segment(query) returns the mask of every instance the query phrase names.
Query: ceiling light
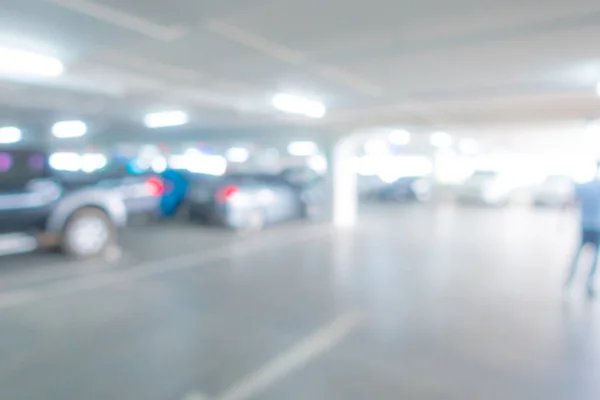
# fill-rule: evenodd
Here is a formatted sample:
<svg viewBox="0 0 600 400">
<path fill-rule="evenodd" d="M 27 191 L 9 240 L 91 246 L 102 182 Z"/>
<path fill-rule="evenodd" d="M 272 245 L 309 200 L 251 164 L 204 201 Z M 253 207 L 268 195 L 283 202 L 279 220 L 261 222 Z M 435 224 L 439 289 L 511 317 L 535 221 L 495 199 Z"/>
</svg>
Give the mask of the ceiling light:
<svg viewBox="0 0 600 400">
<path fill-rule="evenodd" d="M 318 151 L 318 147 L 315 142 L 307 141 L 298 141 L 288 144 L 288 150 L 289 154 L 296 156 L 310 156 L 316 154 Z"/>
<path fill-rule="evenodd" d="M 479 148 L 478 144 L 475 140 L 471 139 L 464 139 L 459 142 L 459 150 L 463 153 L 468 155 L 472 155 L 477 153 Z"/>
<path fill-rule="evenodd" d="M 22 133 L 20 129 L 16 127 L 0 127 L 0 144 L 10 144 L 19 142 L 22 138 Z"/>
<path fill-rule="evenodd" d="M 63 71 L 64 67 L 60 60 L 52 57 L 37 54 L 21 50 L 0 46 L 0 74 L 9 75 L 31 76 L 52 77 L 60 75 Z"/>
<path fill-rule="evenodd" d="M 450 147 L 452 144 L 453 140 L 451 136 L 445 132 L 436 132 L 431 135 L 430 140 L 430 144 L 435 147 L 441 148 Z"/>
<path fill-rule="evenodd" d="M 56 170 L 69 171 L 75 172 L 78 171 L 82 168 L 82 158 L 78 153 L 65 152 L 53 153 L 55 154 L 50 155 L 49 160 L 49 166 Z"/>
<path fill-rule="evenodd" d="M 55 123 L 52 128 L 52 134 L 57 138 L 63 139 L 66 138 L 75 138 L 83 136 L 87 133 L 87 125 L 82 121 L 74 120 L 72 121 L 63 121 Z"/>
<path fill-rule="evenodd" d="M 145 126 L 149 128 L 158 128 L 167 127 L 186 125 L 189 121 L 188 115 L 182 111 L 169 111 L 167 112 L 152 113 L 145 116 L 144 121 Z"/>
<path fill-rule="evenodd" d="M 226 158 L 231 162 L 239 163 L 243 163 L 247 161 L 249 158 L 249 152 L 247 149 L 240 147 L 233 147 L 229 149 L 228 149 L 226 153 Z"/>
<path fill-rule="evenodd" d="M 310 118 L 322 118 L 326 113 L 326 107 L 319 101 L 307 99 L 302 97 L 286 94 L 277 94 L 272 98 L 272 103 L 275 108 L 279 110 L 287 113 L 303 115 Z"/>
<path fill-rule="evenodd" d="M 393 130 L 389 135 L 388 140 L 394 145 L 401 146 L 409 144 L 411 140 L 411 133 L 405 130 Z"/>
<path fill-rule="evenodd" d="M 81 156 L 81 169 L 83 172 L 90 173 L 98 170 L 103 168 L 107 165 L 108 161 L 106 156 L 102 154 L 96 153 L 88 153 Z"/>
<path fill-rule="evenodd" d="M 203 174 L 218 176 L 225 174 L 228 164 L 224 156 L 203 154 L 199 152 L 196 154 L 188 153 L 186 163 L 186 168 L 189 172 Z"/>
</svg>

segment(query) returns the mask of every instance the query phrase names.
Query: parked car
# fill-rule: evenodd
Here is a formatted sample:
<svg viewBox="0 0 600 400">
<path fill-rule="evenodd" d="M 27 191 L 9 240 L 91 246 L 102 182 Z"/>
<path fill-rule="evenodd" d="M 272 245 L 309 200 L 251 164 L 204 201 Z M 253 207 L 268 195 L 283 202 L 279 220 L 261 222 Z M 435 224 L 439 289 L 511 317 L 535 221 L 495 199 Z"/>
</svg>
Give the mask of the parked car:
<svg viewBox="0 0 600 400">
<path fill-rule="evenodd" d="M 503 206 L 509 203 L 514 192 L 515 188 L 511 181 L 501 174 L 495 171 L 477 171 L 456 189 L 457 200 L 462 203 L 474 203 L 495 206 Z"/>
<path fill-rule="evenodd" d="M 41 247 L 46 248 L 58 248 L 67 254 L 79 257 L 87 257 L 101 254 L 117 240 L 117 228 L 125 225 L 130 210 L 137 210 L 134 206 L 139 198 L 150 196 L 155 197 L 161 189 L 161 182 L 141 177 L 129 182 L 129 177 L 114 181 L 104 180 L 98 175 L 80 176 L 59 173 L 49 168 L 47 155 L 41 151 L 25 149 L 0 148 L 0 255 L 31 251 Z"/>
<path fill-rule="evenodd" d="M 187 211 L 190 219 L 220 225 L 237 230 L 260 230 L 266 225 L 294 219 L 307 217 L 311 209 L 311 203 L 316 197 L 312 188 L 296 185 L 287 181 L 284 177 L 265 174 L 232 174 L 213 180 L 191 183 L 186 200 Z"/>
<path fill-rule="evenodd" d="M 379 200 L 386 201 L 426 201 L 431 198 L 432 188 L 431 182 L 427 179 L 422 177 L 402 177 L 395 181 L 386 185 L 378 190 L 377 197 Z"/>
<path fill-rule="evenodd" d="M 157 217 L 160 199 L 167 187 L 166 182 L 159 175 L 152 173 L 133 174 L 123 165 L 114 165 L 105 169 L 92 173 L 76 172 L 54 172 L 55 178 L 59 180 L 64 188 L 69 190 L 74 189 L 79 189 L 83 187 L 95 188 L 116 193 L 121 198 L 125 205 L 127 211 L 128 217 Z"/>
<path fill-rule="evenodd" d="M 564 207 L 572 202 L 574 194 L 574 183 L 570 177 L 558 175 L 553 175 L 546 178 L 543 183 L 534 189 L 533 198 L 533 202 L 535 206 L 558 207 Z"/>
</svg>

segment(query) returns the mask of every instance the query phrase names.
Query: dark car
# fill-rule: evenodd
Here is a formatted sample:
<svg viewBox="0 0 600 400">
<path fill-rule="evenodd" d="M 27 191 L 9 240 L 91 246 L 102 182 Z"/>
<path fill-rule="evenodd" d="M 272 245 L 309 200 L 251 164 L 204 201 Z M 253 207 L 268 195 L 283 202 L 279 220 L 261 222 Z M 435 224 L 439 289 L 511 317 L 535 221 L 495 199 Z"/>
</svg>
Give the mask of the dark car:
<svg viewBox="0 0 600 400">
<path fill-rule="evenodd" d="M 127 210 L 128 217 L 156 217 L 160 202 L 161 197 L 166 189 L 166 183 L 159 175 L 152 173 L 133 174 L 123 165 L 112 165 L 104 169 L 93 173 L 75 172 L 59 172 L 57 171 L 53 173 L 56 179 L 60 180 L 61 184 L 65 189 L 70 190 L 79 189 L 84 187 L 101 189 L 106 191 L 110 191 L 118 195 L 122 200 Z"/>
<path fill-rule="evenodd" d="M 309 213 L 309 202 L 316 198 L 311 189 L 291 183 L 281 176 L 264 174 L 234 174 L 211 180 L 203 181 L 199 183 L 192 182 L 188 191 L 186 202 L 187 212 L 191 219 L 220 225 L 237 230 L 259 230 L 266 225 L 294 219 L 307 217 Z"/>
<path fill-rule="evenodd" d="M 428 179 L 420 177 L 402 177 L 395 181 L 386 185 L 379 189 L 377 196 L 379 200 L 386 201 L 426 201 L 430 199 L 432 190 L 431 183 Z"/>
<path fill-rule="evenodd" d="M 38 150 L 4 148 L 0 148 L 0 255 L 30 251 L 42 247 L 56 247 L 68 254 L 76 256 L 93 256 L 103 252 L 116 241 L 116 232 L 118 227 L 125 225 L 130 213 L 128 206 L 134 208 L 137 199 L 144 197 L 155 197 L 161 189 L 161 182 L 139 178 L 130 182 L 128 178 L 111 180 L 94 175 L 61 174 L 49 167 L 47 154 Z"/>
</svg>

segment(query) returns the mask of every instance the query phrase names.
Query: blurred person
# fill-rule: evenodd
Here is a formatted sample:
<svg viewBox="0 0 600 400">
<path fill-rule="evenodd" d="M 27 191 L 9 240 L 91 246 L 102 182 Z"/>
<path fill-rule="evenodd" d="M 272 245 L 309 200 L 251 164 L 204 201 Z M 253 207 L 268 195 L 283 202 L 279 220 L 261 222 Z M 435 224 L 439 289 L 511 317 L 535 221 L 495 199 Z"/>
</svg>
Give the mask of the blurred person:
<svg viewBox="0 0 600 400">
<path fill-rule="evenodd" d="M 162 178 L 165 183 L 165 191 L 161 199 L 160 206 L 160 213 L 162 218 L 170 218 L 176 215 L 185 199 L 185 198 L 189 184 L 188 180 L 179 171 L 172 169 L 168 169 L 162 174 Z"/>
<path fill-rule="evenodd" d="M 575 192 L 575 200 L 578 204 L 580 209 L 580 222 L 581 240 L 572 263 L 566 282 L 566 288 L 570 287 L 576 275 L 581 255 L 584 248 L 589 244 L 594 250 L 594 256 L 587 280 L 587 291 L 589 296 L 593 298 L 596 294 L 594 282 L 600 256 L 600 161 L 597 165 L 596 175 L 593 181 L 583 184 L 577 185 Z"/>
</svg>

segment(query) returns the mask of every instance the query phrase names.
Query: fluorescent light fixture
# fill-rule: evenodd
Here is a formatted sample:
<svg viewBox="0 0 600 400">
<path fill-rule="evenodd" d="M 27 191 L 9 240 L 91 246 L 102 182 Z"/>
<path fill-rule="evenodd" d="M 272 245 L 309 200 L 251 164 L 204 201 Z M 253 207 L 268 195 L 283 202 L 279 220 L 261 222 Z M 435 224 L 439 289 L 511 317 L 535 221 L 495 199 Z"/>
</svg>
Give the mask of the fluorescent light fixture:
<svg viewBox="0 0 600 400">
<path fill-rule="evenodd" d="M 54 153 L 49 157 L 49 166 L 56 170 L 69 171 L 75 172 L 81 170 L 82 166 L 82 158 L 79 154 L 75 153 L 65 152 L 60 152 Z"/>
<path fill-rule="evenodd" d="M 307 99 L 302 97 L 282 93 L 274 96 L 272 100 L 272 103 L 275 108 L 279 110 L 287 113 L 303 115 L 310 118 L 322 118 L 326 113 L 326 107 L 319 101 Z"/>
<path fill-rule="evenodd" d="M 22 133 L 20 129 L 16 127 L 0 127 L 0 144 L 10 144 L 19 142 L 22 138 Z"/>
<path fill-rule="evenodd" d="M 60 60 L 55 58 L 21 50 L 0 46 L 0 74 L 7 75 L 29 76 L 50 77 L 58 76 L 63 73 L 64 67 Z"/>
<path fill-rule="evenodd" d="M 477 153 L 479 149 L 478 143 L 475 140 L 471 139 L 464 139 L 459 142 L 459 150 L 464 154 L 469 155 L 473 155 Z"/>
<path fill-rule="evenodd" d="M 297 156 L 310 156 L 318 153 L 318 147 L 315 142 L 309 141 L 297 141 L 291 142 L 288 146 L 288 151 L 290 155 Z"/>
<path fill-rule="evenodd" d="M 106 156 L 102 154 L 96 153 L 86 153 L 81 156 L 81 169 L 83 172 L 90 173 L 103 168 L 107 165 L 108 161 Z"/>
<path fill-rule="evenodd" d="M 82 121 L 76 120 L 71 121 L 63 121 L 55 123 L 52 128 L 52 134 L 57 138 L 63 139 L 68 138 L 75 138 L 83 136 L 87 133 L 87 125 Z"/>
<path fill-rule="evenodd" d="M 166 111 L 168 112 L 163 112 L 147 114 L 144 119 L 144 123 L 146 127 L 151 128 L 157 128 L 168 127 L 186 125 L 189 121 L 188 115 L 182 111 Z"/>
<path fill-rule="evenodd" d="M 187 170 L 193 173 L 200 173 L 209 175 L 220 176 L 224 174 L 227 170 L 227 161 L 224 156 L 217 155 L 213 155 L 201 154 L 200 156 L 194 157 L 188 157 L 186 163 Z"/>
<path fill-rule="evenodd" d="M 431 135 L 430 140 L 430 144 L 435 147 L 442 148 L 450 147 L 452 145 L 453 141 L 452 137 L 448 134 L 445 132 L 436 132 Z"/>
<path fill-rule="evenodd" d="M 249 158 L 249 152 L 246 148 L 240 147 L 233 147 L 229 149 L 228 149 L 226 153 L 226 158 L 231 162 L 238 163 L 242 163 L 246 162 Z"/>
<path fill-rule="evenodd" d="M 411 142 L 411 135 L 408 131 L 398 129 L 400 130 L 394 130 L 390 133 L 388 138 L 390 143 L 394 145 L 400 146 L 407 145 Z"/>
</svg>

